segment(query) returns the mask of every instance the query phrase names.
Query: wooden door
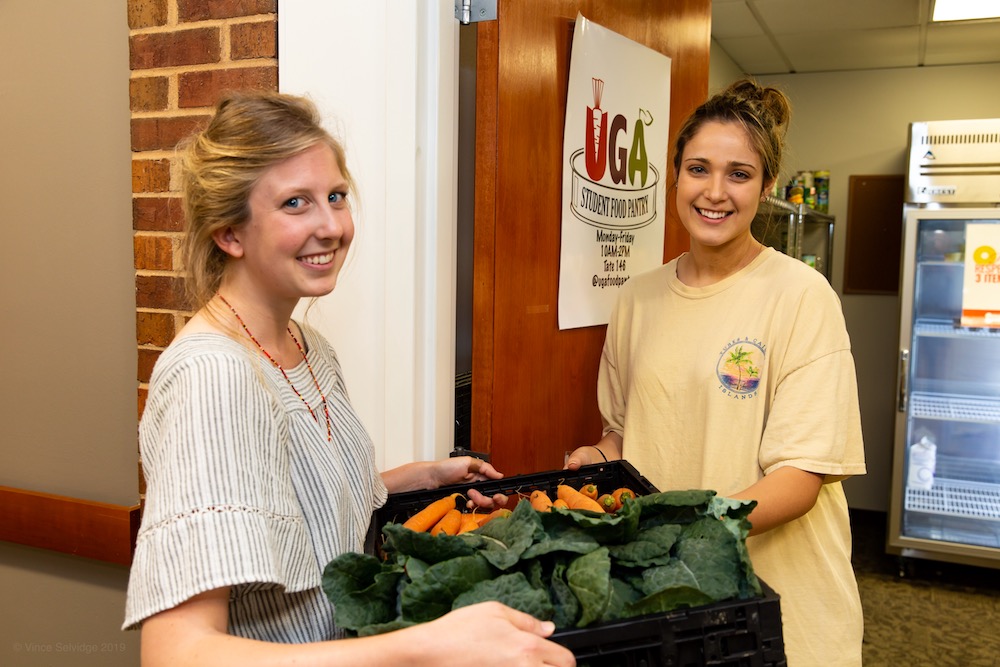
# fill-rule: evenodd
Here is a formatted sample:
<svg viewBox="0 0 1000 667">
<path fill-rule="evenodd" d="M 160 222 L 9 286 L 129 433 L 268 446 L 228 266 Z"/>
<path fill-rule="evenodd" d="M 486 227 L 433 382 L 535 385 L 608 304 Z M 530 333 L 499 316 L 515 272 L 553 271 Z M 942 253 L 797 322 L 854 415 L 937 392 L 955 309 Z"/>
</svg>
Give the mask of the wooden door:
<svg viewBox="0 0 1000 667">
<path fill-rule="evenodd" d="M 556 322 L 560 252 L 563 131 L 572 37 L 577 14 L 671 57 L 671 137 L 687 114 L 706 98 L 710 44 L 710 0 L 498 0 L 498 20 L 477 26 L 477 92 L 472 363 L 472 449 L 489 453 L 498 469 L 509 475 L 562 468 L 565 451 L 600 439 L 601 424 L 596 397 L 597 372 L 606 326 L 560 331 Z M 668 199 L 664 260 L 686 250 L 687 238 Z"/>
</svg>

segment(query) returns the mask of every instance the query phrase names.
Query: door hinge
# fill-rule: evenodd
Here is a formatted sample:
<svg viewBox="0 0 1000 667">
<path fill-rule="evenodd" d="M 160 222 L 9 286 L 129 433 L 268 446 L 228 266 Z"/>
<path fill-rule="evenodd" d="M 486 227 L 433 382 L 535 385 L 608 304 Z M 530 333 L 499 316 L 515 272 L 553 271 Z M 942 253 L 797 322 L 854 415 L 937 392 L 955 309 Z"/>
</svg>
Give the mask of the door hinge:
<svg viewBox="0 0 1000 667">
<path fill-rule="evenodd" d="M 463 25 L 485 21 L 496 20 L 497 16 L 497 0 L 455 0 L 455 18 L 459 20 Z"/>
</svg>

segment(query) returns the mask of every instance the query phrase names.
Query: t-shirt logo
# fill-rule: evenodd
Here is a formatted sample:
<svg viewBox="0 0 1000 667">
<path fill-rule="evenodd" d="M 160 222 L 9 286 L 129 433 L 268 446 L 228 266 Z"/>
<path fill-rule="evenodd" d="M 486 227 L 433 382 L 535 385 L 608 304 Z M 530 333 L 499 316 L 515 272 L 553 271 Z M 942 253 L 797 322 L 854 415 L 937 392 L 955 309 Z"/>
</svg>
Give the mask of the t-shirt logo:
<svg viewBox="0 0 1000 667">
<path fill-rule="evenodd" d="M 736 398 L 750 398 L 755 395 L 760 382 L 760 375 L 765 356 L 765 345 L 760 341 L 748 339 L 731 341 L 723 350 L 717 363 L 716 373 L 720 383 L 720 389 L 729 396 Z"/>
</svg>

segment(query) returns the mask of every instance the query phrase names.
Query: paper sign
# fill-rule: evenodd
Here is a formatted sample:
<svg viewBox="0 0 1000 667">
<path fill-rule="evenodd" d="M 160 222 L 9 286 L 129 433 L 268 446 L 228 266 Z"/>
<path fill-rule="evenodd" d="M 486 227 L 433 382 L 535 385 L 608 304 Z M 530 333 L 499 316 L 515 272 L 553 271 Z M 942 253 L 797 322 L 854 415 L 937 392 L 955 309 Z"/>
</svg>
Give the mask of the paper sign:
<svg viewBox="0 0 1000 667">
<path fill-rule="evenodd" d="M 966 254 L 965 258 L 961 325 L 971 327 L 1000 327 L 1000 257 L 1000 224 L 978 223 L 968 223 L 966 227 Z"/>
<path fill-rule="evenodd" d="M 632 276 L 663 264 L 671 63 L 668 57 L 578 16 L 573 39 L 564 134 L 561 245 L 558 312 L 560 330 L 608 323 L 619 289 Z"/>
</svg>

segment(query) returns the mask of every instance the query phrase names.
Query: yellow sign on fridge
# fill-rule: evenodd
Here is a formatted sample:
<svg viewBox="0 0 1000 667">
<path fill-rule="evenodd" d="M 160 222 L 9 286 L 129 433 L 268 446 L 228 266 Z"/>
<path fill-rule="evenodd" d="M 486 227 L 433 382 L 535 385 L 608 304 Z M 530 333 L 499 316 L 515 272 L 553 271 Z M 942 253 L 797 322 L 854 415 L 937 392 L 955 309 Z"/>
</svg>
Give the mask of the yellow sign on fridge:
<svg viewBox="0 0 1000 667">
<path fill-rule="evenodd" d="M 966 245 L 961 324 L 968 327 L 1000 327 L 1000 262 L 997 257 L 1000 253 L 1000 224 L 971 224 L 966 225 Z"/>
</svg>

